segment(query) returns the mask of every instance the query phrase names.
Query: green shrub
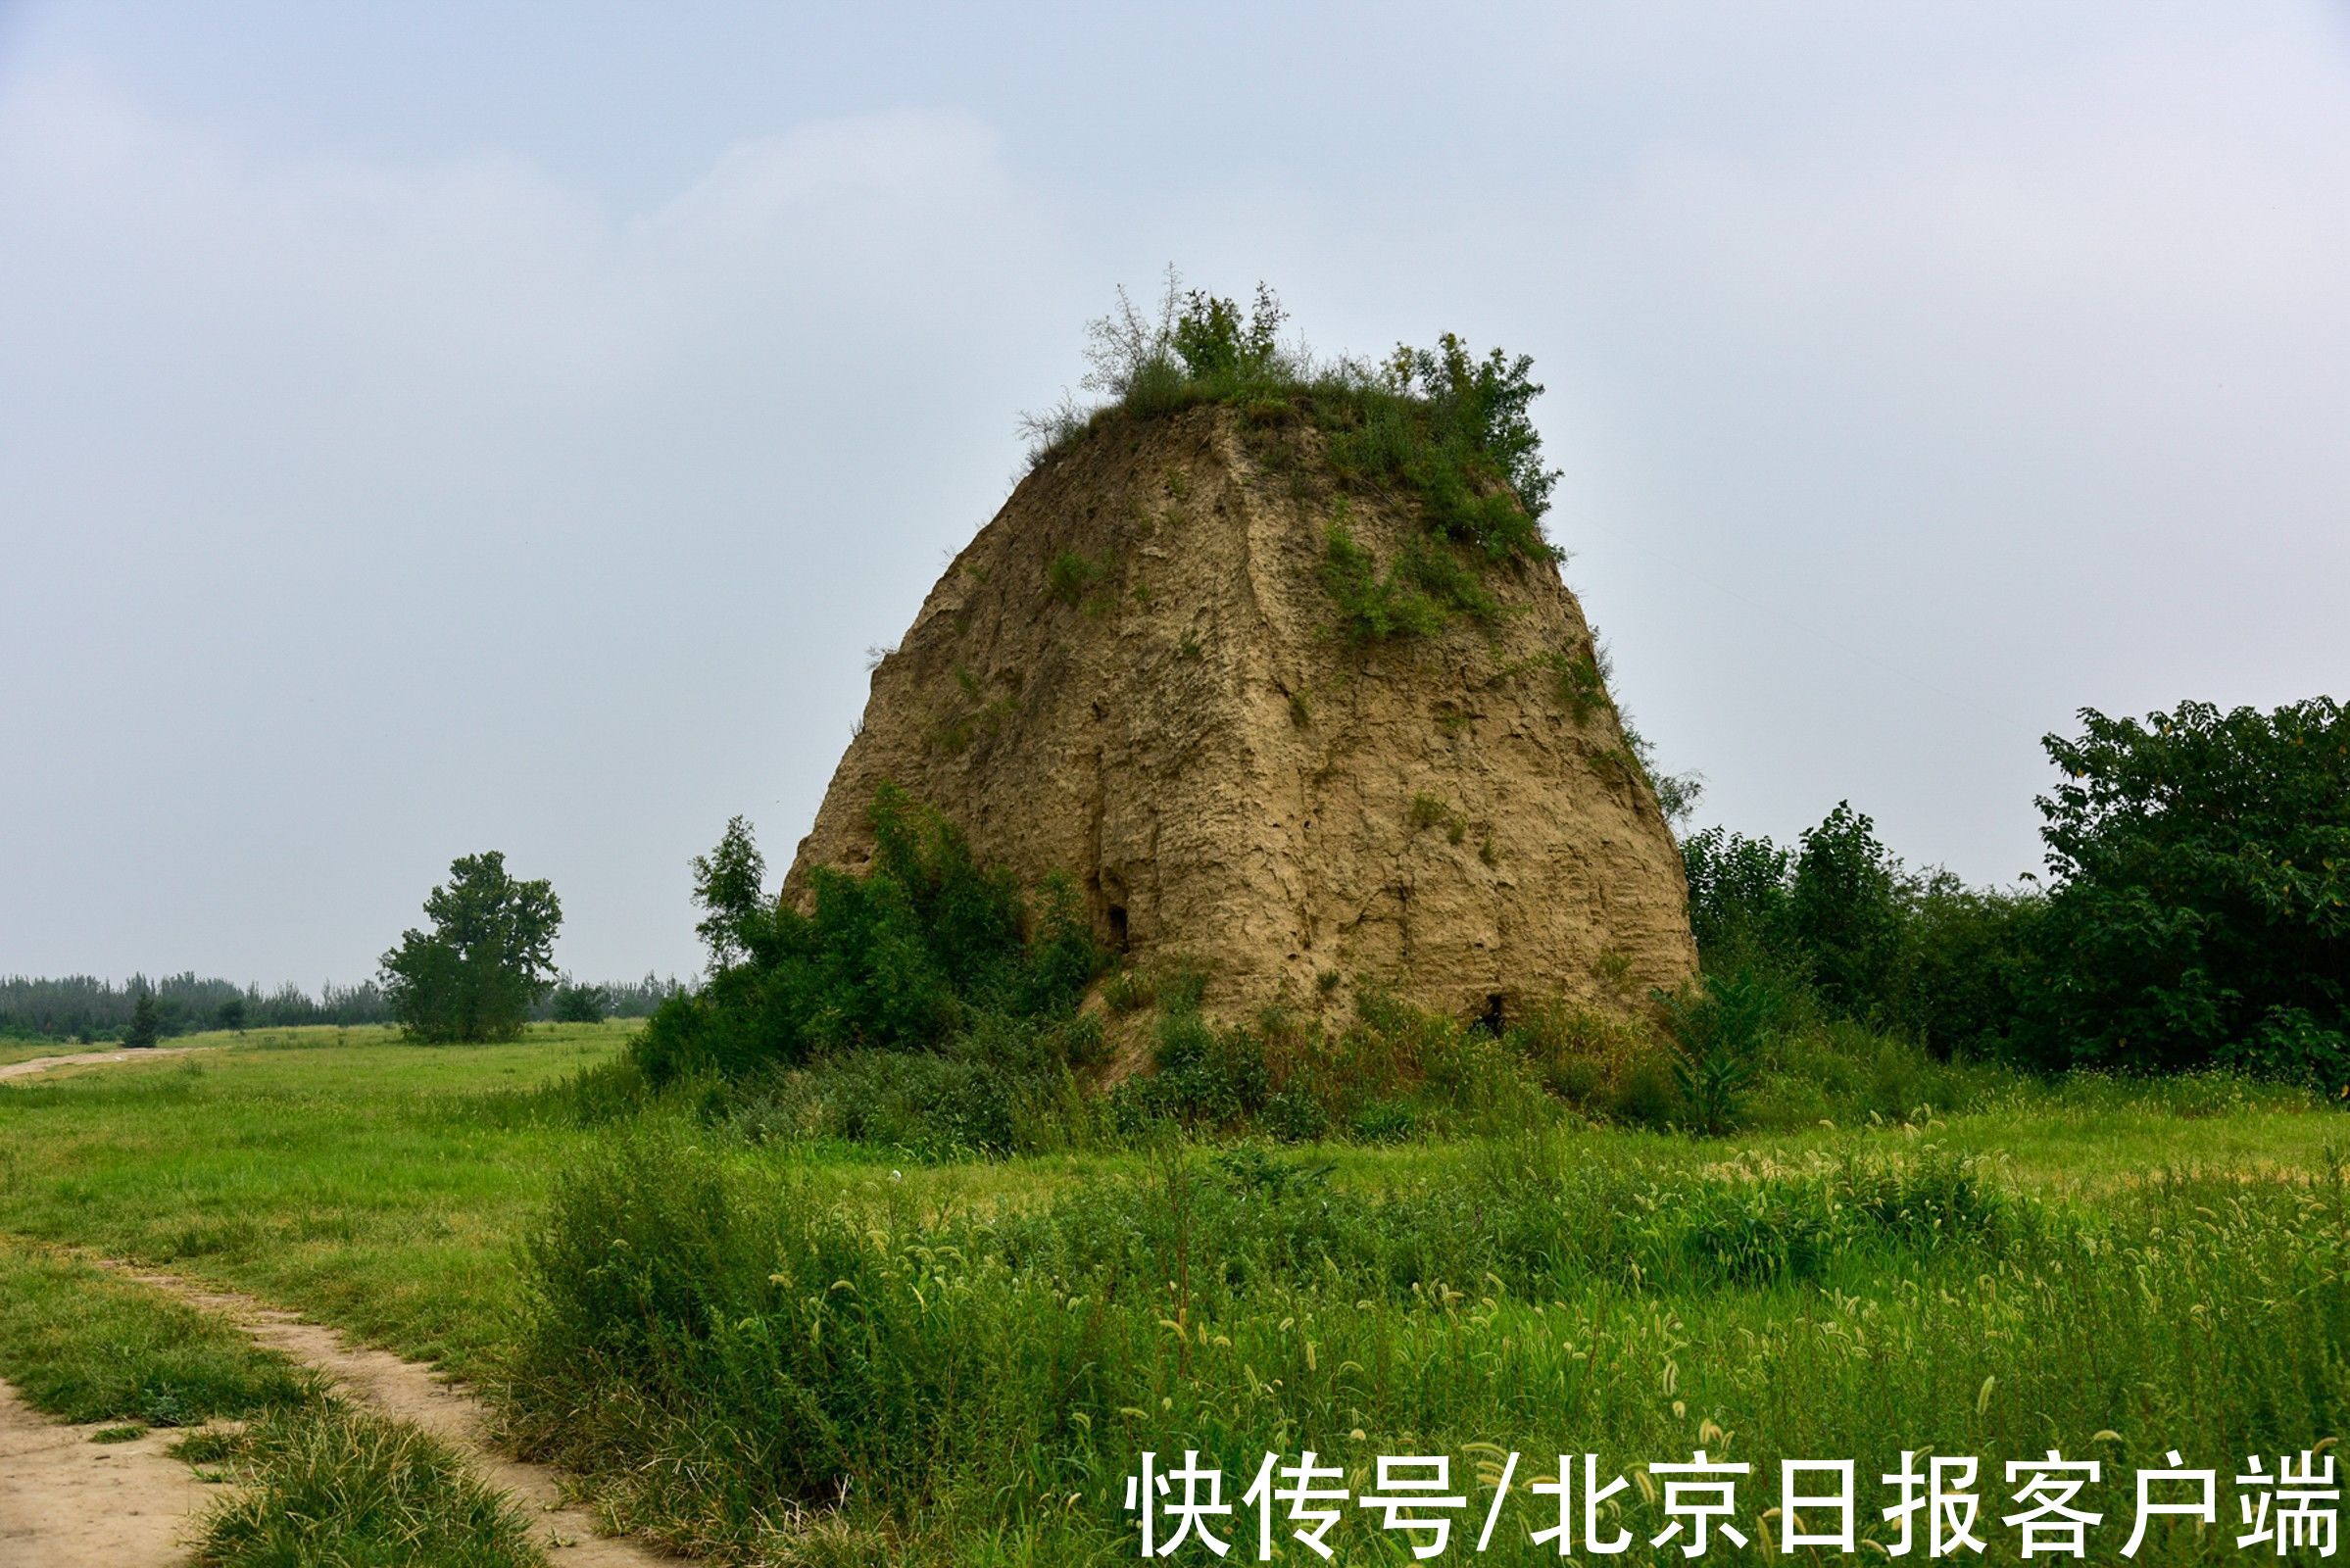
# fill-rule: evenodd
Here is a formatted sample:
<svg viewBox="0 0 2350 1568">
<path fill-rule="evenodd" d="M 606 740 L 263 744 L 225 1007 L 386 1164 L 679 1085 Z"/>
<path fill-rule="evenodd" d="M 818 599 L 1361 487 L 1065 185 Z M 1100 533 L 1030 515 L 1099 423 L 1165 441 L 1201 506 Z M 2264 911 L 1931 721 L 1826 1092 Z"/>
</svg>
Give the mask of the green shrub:
<svg viewBox="0 0 2350 1568">
<path fill-rule="evenodd" d="M 1934 872 L 1909 884 L 1892 993 L 1882 1008 L 1888 1020 L 1940 1057 L 1997 1058 L 2007 1055 L 2021 1006 L 2042 901 L 2038 896 L 1970 888 L 1946 872 Z"/>
<path fill-rule="evenodd" d="M 1681 845 L 1688 887 L 1691 929 L 1707 964 L 1783 956 L 1791 943 L 1787 909 L 1787 886 L 1793 855 L 1765 837 L 1748 837 L 1715 826 L 1686 837 Z"/>
<path fill-rule="evenodd" d="M 2018 1016 L 2032 929 L 2042 904 L 2038 896 L 1969 888 L 1945 871 L 1912 875 L 1877 841 L 1870 819 L 1841 803 L 1820 825 L 1804 833 L 1800 855 L 1770 842 L 1710 828 L 1683 840 L 1693 931 L 1708 972 L 1739 970 L 1808 993 L 1825 1012 L 1904 1034 L 1940 1056 L 2004 1054 Z"/>
<path fill-rule="evenodd" d="M 873 805 L 873 868 L 861 877 L 820 867 L 810 878 L 811 907 L 807 913 L 769 900 L 758 884 L 756 851 L 739 821 L 717 855 L 696 863 L 704 931 L 712 940 L 712 975 L 701 991 L 665 1001 L 632 1046 L 632 1056 L 653 1088 L 705 1069 L 731 1076 L 794 1065 L 833 1051 L 933 1051 L 988 1014 L 1039 1019 L 1069 1014 L 1105 958 L 1066 879 L 1049 880 L 1033 906 L 1008 873 L 980 867 L 954 827 L 885 785 Z"/>
<path fill-rule="evenodd" d="M 1169 1121 L 1194 1129 L 1238 1131 L 1263 1110 L 1273 1088 L 1261 1042 L 1245 1027 L 1214 1028 L 1191 1008 L 1163 1008 L 1158 1022 L 1151 1075 L 1128 1080 L 1113 1093 L 1112 1122 L 1133 1134 L 1154 1122 Z"/>
<path fill-rule="evenodd" d="M 1333 522 L 1326 531 L 1322 581 L 1338 609 L 1340 636 L 1352 647 L 1369 647 L 1396 638 L 1431 636 L 1441 631 L 1445 623 L 1445 608 L 1413 581 L 1399 578 L 1394 570 L 1382 575 L 1372 554 L 1357 543 L 1345 524 Z"/>
<path fill-rule="evenodd" d="M 1788 934 L 1808 961 L 1811 979 L 1830 1006 L 1864 1017 L 1873 1002 L 1885 996 L 1897 961 L 1902 922 L 1896 863 L 1876 836 L 1872 819 L 1840 802 L 1818 826 L 1804 831 L 1787 889 L 1786 915 Z"/>
<path fill-rule="evenodd" d="M 2190 703 L 2139 722 L 2082 710 L 2083 735 L 2042 742 L 2067 780 L 2039 801 L 2051 881 L 2045 894 L 1970 889 L 1943 871 L 1910 875 L 1877 839 L 1870 819 L 1842 803 L 1793 852 L 1712 828 L 1683 842 L 1693 927 L 1707 971 L 1766 971 L 1808 987 L 1828 1013 L 1902 1034 L 1940 1059 L 1997 1056 L 2050 1069 L 2085 1066 L 2175 1072 L 2213 1064 L 2335 1090 L 2350 1085 L 2350 718 L 2331 698 L 2262 711 Z"/>
<path fill-rule="evenodd" d="M 1349 1121 L 1349 1135 L 1360 1143 L 1375 1145 L 1400 1143 L 1413 1138 L 1420 1130 L 1420 1119 L 1408 1104 L 1396 1101 L 1381 1100 L 1363 1104 L 1354 1111 Z"/>
<path fill-rule="evenodd" d="M 1738 1126 L 1743 1094 L 1753 1081 L 1770 1037 L 1772 999 L 1767 982 L 1751 971 L 1711 974 L 1672 995 L 1659 994 L 1658 1002 L 1677 1049 L 1670 1067 L 1693 1128 L 1716 1137 Z"/>
<path fill-rule="evenodd" d="M 1328 1110 L 1314 1095 L 1301 1089 L 1283 1089 L 1268 1096 L 1263 1110 L 1262 1119 L 1266 1132 L 1284 1143 L 1314 1142 L 1327 1137 L 1332 1126 Z"/>
<path fill-rule="evenodd" d="M 599 1023 L 610 1013 L 612 996 L 605 986 L 574 982 L 566 980 L 557 985 L 553 1000 L 554 1020 L 565 1023 Z"/>
<path fill-rule="evenodd" d="M 1662 1075 L 1668 1100 L 1672 1089 L 1666 1062 L 1654 1031 L 1641 1019 L 1572 1004 L 1561 999 L 1547 999 L 1526 1005 L 1504 1035 L 1504 1044 L 1529 1063 L 1543 1087 L 1569 1104 L 1593 1116 L 1623 1115 L 1622 1100 L 1635 1076 L 1645 1068 Z M 1634 1117 L 1647 1125 L 1663 1125 L 1666 1115 Z"/>
<path fill-rule="evenodd" d="M 937 1052 L 899 1053 L 852 1052 L 822 1059 L 777 1094 L 783 1103 L 730 1109 L 739 1126 L 747 1119 L 885 1147 L 923 1160 L 1001 1156 L 1053 1146 L 1085 1132 L 1082 1125 L 1047 1131 L 1054 1121 L 1084 1122 L 1085 1114 L 1071 1072 L 1099 1061 L 1102 1040 L 1099 1020 L 1086 1016 L 1042 1019 L 985 1013 Z"/>
<path fill-rule="evenodd" d="M 1681 1124 L 1687 1108 L 1671 1059 L 1660 1056 L 1643 1056 L 1632 1064 L 1611 1093 L 1607 1105 L 1610 1115 L 1627 1126 L 1653 1131 L 1663 1131 Z"/>
</svg>

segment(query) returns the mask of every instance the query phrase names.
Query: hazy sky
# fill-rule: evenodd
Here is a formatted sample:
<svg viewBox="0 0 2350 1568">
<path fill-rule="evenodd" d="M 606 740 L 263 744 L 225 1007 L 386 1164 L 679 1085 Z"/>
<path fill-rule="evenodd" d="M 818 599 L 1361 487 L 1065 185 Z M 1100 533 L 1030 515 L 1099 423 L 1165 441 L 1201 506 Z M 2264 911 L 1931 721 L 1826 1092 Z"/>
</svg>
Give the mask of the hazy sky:
<svg viewBox="0 0 2350 1568">
<path fill-rule="evenodd" d="M 363 978 L 456 854 L 496 846 L 564 899 L 562 962 L 595 976 L 695 966 L 685 860 L 747 811 L 781 870 L 865 700 L 865 648 L 897 641 L 941 564 L 1002 502 L 1019 460 L 1013 418 L 1077 379 L 1082 320 L 1169 262 L 1226 293 L 1272 281 L 1316 348 L 1371 351 L 1450 329 L 1536 355 L 1569 579 L 1617 653 L 1618 692 L 1672 767 L 1707 776 L 1699 819 L 1788 837 L 1848 796 L 1907 858 L 2001 881 L 2036 864 L 2037 738 L 2075 711 L 2350 693 L 2350 23 L 2320 4 L 1940 4 L 936 7 L 0 4 L 0 972 L 195 970 L 268 982 Z"/>
</svg>

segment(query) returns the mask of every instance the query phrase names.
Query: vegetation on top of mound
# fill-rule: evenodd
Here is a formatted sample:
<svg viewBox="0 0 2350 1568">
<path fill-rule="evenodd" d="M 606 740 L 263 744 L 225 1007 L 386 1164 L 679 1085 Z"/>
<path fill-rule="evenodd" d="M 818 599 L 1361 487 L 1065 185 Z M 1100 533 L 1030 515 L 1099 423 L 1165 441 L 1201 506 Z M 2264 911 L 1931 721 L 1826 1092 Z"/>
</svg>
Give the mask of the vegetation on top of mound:
<svg viewBox="0 0 2350 1568">
<path fill-rule="evenodd" d="M 1426 349 L 1403 345 L 1376 364 L 1345 357 L 1325 363 L 1280 340 L 1287 313 L 1261 282 L 1250 307 L 1183 285 L 1171 267 L 1155 311 L 1140 310 L 1121 287 L 1114 312 L 1089 324 L 1083 388 L 1103 400 L 1089 407 L 1070 398 L 1043 414 L 1022 416 L 1032 466 L 1046 462 L 1109 416 L 1152 417 L 1211 402 L 1240 409 L 1256 428 L 1302 420 L 1319 430 L 1330 470 L 1345 484 L 1414 497 L 1427 531 L 1385 573 L 1338 520 L 1327 535 L 1326 584 L 1341 607 L 1343 635 L 1356 645 L 1436 632 L 1455 613 L 1490 625 L 1499 609 L 1476 576 L 1483 567 L 1560 557 L 1539 526 L 1559 473 L 1544 466 L 1529 406 L 1543 389 L 1531 379 L 1532 360 L 1494 348 L 1480 358 L 1450 332 Z"/>
</svg>

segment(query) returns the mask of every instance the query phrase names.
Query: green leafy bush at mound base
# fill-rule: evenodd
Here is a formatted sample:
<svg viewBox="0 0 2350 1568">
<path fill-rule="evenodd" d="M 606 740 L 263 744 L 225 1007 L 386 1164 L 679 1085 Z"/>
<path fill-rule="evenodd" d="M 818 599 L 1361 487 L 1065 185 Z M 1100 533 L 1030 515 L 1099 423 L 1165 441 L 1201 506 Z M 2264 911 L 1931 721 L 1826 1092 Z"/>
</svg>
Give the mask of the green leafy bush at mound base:
<svg viewBox="0 0 2350 1568">
<path fill-rule="evenodd" d="M 1068 1016 L 1104 959 L 1066 879 L 1049 881 L 1034 906 L 1008 872 L 980 868 L 957 830 L 886 785 L 873 803 L 873 867 L 862 877 L 819 867 L 810 878 L 810 908 L 805 913 L 762 893 L 763 866 L 746 823 L 736 818 L 715 853 L 697 861 L 697 893 L 714 970 L 701 991 L 665 1002 L 631 1049 L 636 1065 L 655 1089 L 701 1071 L 738 1077 L 793 1066 L 846 1051 L 934 1052 L 984 1017 L 1046 1019 Z"/>
<path fill-rule="evenodd" d="M 950 824 L 887 788 L 875 799 L 876 856 L 864 876 L 819 871 L 807 913 L 781 906 L 764 889 L 764 864 L 739 819 L 696 871 L 713 975 L 699 992 L 668 999 L 622 1059 L 539 1096 L 579 1121 L 604 1122 L 667 1098 L 751 1142 L 849 1141 L 923 1161 L 1149 1144 L 1171 1133 L 1375 1143 L 1544 1128 L 1566 1117 L 1716 1135 L 1743 1125 L 1804 1126 L 1826 1118 L 1905 1120 L 1954 1109 L 1990 1089 L 1997 1075 L 1934 1059 L 1907 1041 L 1842 1025 L 1799 983 L 1759 960 L 1631 1011 L 1604 1011 L 1555 999 L 1525 1004 L 1501 1033 L 1418 1011 L 1372 988 L 1358 991 L 1348 1019 L 1274 1007 L 1246 1022 L 1208 1020 L 1199 1010 L 1205 976 L 1183 969 L 1112 972 L 1094 1011 L 1076 1007 L 1104 962 L 1064 880 L 1050 881 L 1033 901 L 1004 872 L 980 866 Z M 1112 1034 L 1146 1070 L 1120 1072 L 1108 1093 L 1088 1086 L 1112 1054 Z M 1415 803 L 1415 822 L 1445 823 L 1449 809 L 1435 796 Z"/>
</svg>

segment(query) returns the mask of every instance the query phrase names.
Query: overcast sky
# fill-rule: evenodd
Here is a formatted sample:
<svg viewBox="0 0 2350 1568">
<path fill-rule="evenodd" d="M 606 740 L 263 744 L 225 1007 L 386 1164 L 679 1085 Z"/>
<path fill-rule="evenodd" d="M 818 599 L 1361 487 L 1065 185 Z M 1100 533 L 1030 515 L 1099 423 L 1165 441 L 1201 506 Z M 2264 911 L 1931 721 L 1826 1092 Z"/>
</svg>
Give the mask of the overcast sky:
<svg viewBox="0 0 2350 1568">
<path fill-rule="evenodd" d="M 1169 263 L 1225 293 L 1271 281 L 1315 348 L 1376 351 L 1450 329 L 1536 355 L 1569 580 L 1615 650 L 1618 692 L 1670 766 L 1706 775 L 1699 819 L 1787 838 L 1849 797 L 1901 855 L 1989 882 L 2037 866 L 2038 737 L 2074 713 L 2350 693 L 2350 25 L 2321 4 L 1846 4 L 787 8 L 764 4 L 0 4 L 0 972 L 195 970 L 268 982 L 364 978 L 456 855 L 495 846 L 564 900 L 561 962 L 591 976 L 695 967 L 685 861 L 745 811 L 781 870 L 864 703 L 866 647 L 896 642 L 943 563 L 1001 504 L 1019 461 L 1013 418 L 1077 379 L 1082 320 Z"/>
</svg>

